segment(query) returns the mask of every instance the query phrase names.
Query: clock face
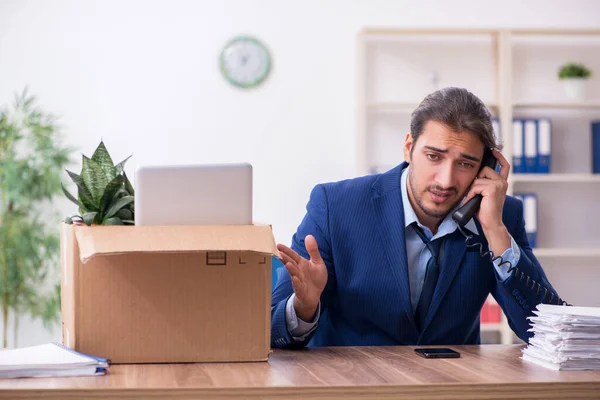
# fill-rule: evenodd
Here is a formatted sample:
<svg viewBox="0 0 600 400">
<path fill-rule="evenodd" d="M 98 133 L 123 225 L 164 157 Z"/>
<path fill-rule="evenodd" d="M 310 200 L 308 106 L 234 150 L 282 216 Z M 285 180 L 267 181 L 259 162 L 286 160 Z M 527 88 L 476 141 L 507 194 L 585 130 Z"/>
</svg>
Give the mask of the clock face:
<svg viewBox="0 0 600 400">
<path fill-rule="evenodd" d="M 220 58 L 220 68 L 222 73 L 229 82 L 236 86 L 244 88 L 248 88 L 256 86 L 262 82 L 269 74 L 271 66 L 271 58 L 268 50 L 260 41 L 254 38 L 245 36 L 241 36 L 233 39 L 225 45 Z"/>
</svg>

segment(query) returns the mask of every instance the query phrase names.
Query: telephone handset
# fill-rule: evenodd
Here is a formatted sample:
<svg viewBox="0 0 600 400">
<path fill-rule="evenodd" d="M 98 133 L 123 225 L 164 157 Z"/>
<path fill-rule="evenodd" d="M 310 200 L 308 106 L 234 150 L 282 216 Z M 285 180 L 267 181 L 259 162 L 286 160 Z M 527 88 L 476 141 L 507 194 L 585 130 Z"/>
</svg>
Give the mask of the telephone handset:
<svg viewBox="0 0 600 400">
<path fill-rule="evenodd" d="M 462 206 L 453 214 L 453 218 L 457 224 L 464 228 L 468 221 L 472 219 L 472 218 L 479 208 L 482 200 L 482 194 L 477 194 Z M 481 167 L 478 172 L 479 173 L 483 168 L 487 166 L 494 170 L 496 170 L 498 163 L 497 159 L 493 155 L 492 150 L 486 150 L 484 154 L 482 162 Z"/>
<path fill-rule="evenodd" d="M 470 248 L 478 246 L 480 255 L 482 258 L 489 255 L 490 261 L 500 260 L 499 266 L 508 265 L 508 274 L 515 270 L 515 276 L 521 281 L 526 280 L 525 285 L 528 289 L 536 291 L 537 296 L 543 291 L 542 303 L 550 295 L 547 303 L 552 304 L 571 306 L 571 305 L 559 297 L 554 295 L 554 293 L 541 285 L 508 261 L 504 261 L 500 256 L 494 256 L 491 250 L 484 251 L 482 243 L 478 242 L 474 243 L 469 242 L 473 239 L 473 235 L 467 234 L 463 229 L 467 222 L 472 219 L 475 214 L 479 209 L 483 198 L 481 194 L 477 194 L 452 214 L 452 218 L 457 224 L 459 230 L 465 237 L 466 246 Z M 485 151 L 482 161 L 481 167 L 478 173 L 486 166 L 496 170 L 498 162 L 490 149 Z"/>
</svg>

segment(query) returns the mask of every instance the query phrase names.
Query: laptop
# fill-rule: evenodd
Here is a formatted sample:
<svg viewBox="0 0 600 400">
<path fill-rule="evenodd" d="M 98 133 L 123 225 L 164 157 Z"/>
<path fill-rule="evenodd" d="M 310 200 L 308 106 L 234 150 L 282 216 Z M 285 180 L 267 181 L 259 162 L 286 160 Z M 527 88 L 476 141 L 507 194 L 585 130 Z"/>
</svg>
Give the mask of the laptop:
<svg viewBox="0 0 600 400">
<path fill-rule="evenodd" d="M 252 211 L 253 182 L 252 167 L 249 163 L 232 163 L 230 164 L 178 165 L 156 166 L 141 166 L 136 169 L 134 182 L 135 196 L 134 202 L 135 210 L 135 225 L 153 225 L 157 226 L 176 225 L 249 225 L 253 224 Z"/>
</svg>

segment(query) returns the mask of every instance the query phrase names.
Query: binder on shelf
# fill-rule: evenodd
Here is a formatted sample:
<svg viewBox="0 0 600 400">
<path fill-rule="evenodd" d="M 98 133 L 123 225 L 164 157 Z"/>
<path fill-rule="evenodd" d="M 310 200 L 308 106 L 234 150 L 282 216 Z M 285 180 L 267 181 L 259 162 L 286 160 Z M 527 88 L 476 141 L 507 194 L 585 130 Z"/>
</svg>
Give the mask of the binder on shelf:
<svg viewBox="0 0 600 400">
<path fill-rule="evenodd" d="M 547 118 L 542 118 L 537 120 L 537 166 L 536 173 L 550 173 L 551 155 L 551 145 L 552 127 L 551 120 Z"/>
<path fill-rule="evenodd" d="M 528 240 L 531 248 L 537 247 L 537 228 L 538 214 L 537 210 L 538 206 L 538 201 L 537 194 L 528 192 L 526 193 L 523 192 L 519 193 L 514 193 L 513 197 L 517 198 L 523 202 L 523 215 L 525 222 L 525 228 L 527 235 Z"/>
<path fill-rule="evenodd" d="M 537 169 L 537 125 L 536 120 L 529 119 L 524 121 L 523 125 L 524 125 L 523 131 L 524 137 L 524 146 L 523 151 L 525 158 L 525 164 L 524 173 L 535 173 Z"/>
<path fill-rule="evenodd" d="M 500 122 L 498 118 L 493 118 L 492 121 L 492 125 L 494 133 L 499 142 L 502 142 L 501 137 Z"/>
<path fill-rule="evenodd" d="M 526 223 L 527 220 L 525 214 L 526 210 L 525 209 L 525 199 L 526 193 L 520 192 L 514 192 L 512 196 L 522 202 L 523 210 L 523 217 Z"/>
<path fill-rule="evenodd" d="M 598 121 L 593 121 L 591 125 L 592 127 L 592 172 L 595 174 L 600 174 L 600 120 Z"/>
<path fill-rule="evenodd" d="M 501 312 L 499 304 L 491 301 L 487 299 L 482 308 L 480 315 L 480 321 L 482 324 L 499 323 L 501 322 Z"/>
<path fill-rule="evenodd" d="M 523 121 L 518 119 L 514 119 L 512 127 L 513 141 L 513 154 L 512 167 L 514 173 L 525 173 L 525 166 L 523 148 Z"/>
<path fill-rule="evenodd" d="M 537 248 L 537 230 L 538 214 L 537 210 L 538 202 L 537 194 L 533 193 L 526 193 L 524 196 L 524 208 L 525 228 L 530 246 L 532 248 Z"/>
<path fill-rule="evenodd" d="M 480 312 L 480 322 L 481 324 L 485 324 L 489 323 L 489 315 L 488 302 L 486 301 L 483 305 L 483 306 Z"/>
<path fill-rule="evenodd" d="M 494 302 L 495 303 L 489 302 L 491 303 L 488 303 L 489 310 L 489 314 L 490 322 L 493 323 L 500 323 L 501 321 L 501 309 L 499 304 Z"/>
</svg>

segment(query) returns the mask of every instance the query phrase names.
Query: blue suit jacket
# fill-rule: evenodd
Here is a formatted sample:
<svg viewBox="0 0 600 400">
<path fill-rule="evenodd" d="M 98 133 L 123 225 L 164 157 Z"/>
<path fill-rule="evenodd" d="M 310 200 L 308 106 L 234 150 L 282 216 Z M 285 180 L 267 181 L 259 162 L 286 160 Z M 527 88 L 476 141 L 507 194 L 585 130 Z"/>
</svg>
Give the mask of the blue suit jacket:
<svg viewBox="0 0 600 400">
<path fill-rule="evenodd" d="M 404 163 L 387 172 L 338 182 L 317 185 L 311 193 L 306 214 L 293 238 L 291 247 L 305 258 L 309 258 L 304 245 L 304 239 L 309 233 L 315 237 L 328 270 L 328 281 L 321 298 L 321 314 L 317 329 L 302 341 L 294 340 L 287 329 L 285 315 L 286 302 L 293 292 L 289 273 L 283 267 L 272 297 L 272 319 L 271 346 L 287 348 L 310 346 L 365 345 L 480 344 L 480 311 L 489 293 L 493 294 L 507 316 L 510 326 L 523 341 L 529 338 L 527 316 L 531 315 L 531 309 L 541 302 L 544 291 L 532 290 L 533 282 L 513 272 L 506 282 L 499 281 L 489 258 L 481 258 L 479 252 L 466 246 L 464 237 L 458 230 L 447 237 L 440 275 L 424 327 L 420 332 L 416 327 L 410 300 L 408 271 L 406 257 L 404 219 L 400 185 L 401 171 L 408 165 Z M 522 251 L 517 268 L 557 296 L 532 252 L 525 233 L 522 202 L 507 195 L 503 210 L 503 222 Z M 477 221 L 480 236 L 474 236 L 487 250 L 489 246 Z"/>
</svg>

